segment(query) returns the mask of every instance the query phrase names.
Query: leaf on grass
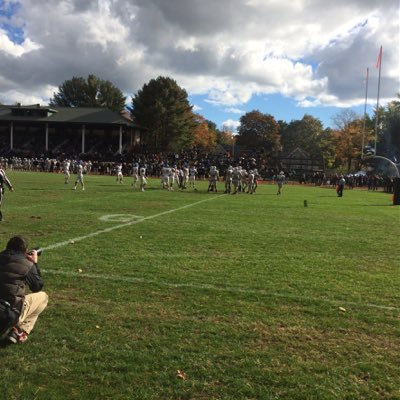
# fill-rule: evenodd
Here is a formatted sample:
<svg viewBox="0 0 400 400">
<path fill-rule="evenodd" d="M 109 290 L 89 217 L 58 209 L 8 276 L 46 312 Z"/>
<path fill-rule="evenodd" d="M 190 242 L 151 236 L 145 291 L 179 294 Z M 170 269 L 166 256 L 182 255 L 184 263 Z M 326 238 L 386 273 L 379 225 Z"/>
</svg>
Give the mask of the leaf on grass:
<svg viewBox="0 0 400 400">
<path fill-rule="evenodd" d="M 339 307 L 339 311 L 344 312 L 346 312 L 346 309 L 342 307 Z"/>
<path fill-rule="evenodd" d="M 186 373 L 180 370 L 177 370 L 176 372 L 176 376 L 181 379 L 184 380 L 186 379 Z"/>
</svg>

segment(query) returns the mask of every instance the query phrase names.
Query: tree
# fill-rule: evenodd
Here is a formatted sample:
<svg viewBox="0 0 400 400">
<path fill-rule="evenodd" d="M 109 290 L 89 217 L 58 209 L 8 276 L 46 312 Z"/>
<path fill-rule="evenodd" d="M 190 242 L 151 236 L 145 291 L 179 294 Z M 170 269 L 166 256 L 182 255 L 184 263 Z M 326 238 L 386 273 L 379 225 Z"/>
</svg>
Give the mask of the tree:
<svg viewBox="0 0 400 400">
<path fill-rule="evenodd" d="M 235 139 L 235 137 L 232 131 L 229 127 L 225 126 L 224 126 L 222 132 L 221 130 L 217 130 L 217 143 L 222 146 L 224 147 L 233 148 Z"/>
<path fill-rule="evenodd" d="M 215 130 L 212 129 L 213 123 L 210 124 L 210 121 L 206 121 L 205 118 L 198 114 L 193 114 L 194 120 L 196 125 L 194 129 L 194 145 L 198 147 L 207 151 L 211 151 L 215 148 L 217 141 L 217 136 Z"/>
<path fill-rule="evenodd" d="M 50 99 L 50 106 L 73 107 L 105 107 L 117 112 L 121 112 L 125 107 L 126 98 L 120 90 L 109 81 L 100 79 L 94 75 L 89 75 L 86 81 L 83 77 L 74 77 L 70 80 L 65 81 L 62 85 L 59 86 L 57 93 L 54 93 L 53 98 Z"/>
<path fill-rule="evenodd" d="M 363 126 L 364 123 L 362 119 L 356 119 L 346 123 L 342 129 L 333 131 L 334 140 L 335 142 L 336 164 L 339 165 L 345 165 L 349 171 L 351 167 L 351 161 L 354 159 L 360 159 L 362 146 Z M 365 129 L 365 143 L 366 143 L 373 138 L 373 129 Z"/>
<path fill-rule="evenodd" d="M 134 120 L 140 125 L 148 129 L 147 135 L 144 139 L 145 143 L 158 151 L 162 150 L 177 151 L 190 147 L 193 143 L 194 139 L 193 131 L 196 126 L 193 116 L 192 107 L 189 103 L 187 94 L 185 90 L 179 87 L 175 80 L 168 77 L 160 77 L 153 79 L 148 83 L 132 98 L 132 104 L 131 113 Z"/>
<path fill-rule="evenodd" d="M 298 147 L 307 152 L 311 157 L 316 158 L 321 157 L 320 139 L 324 130 L 322 122 L 318 119 L 306 114 L 301 120 L 294 120 L 285 126 L 284 125 L 281 134 L 281 141 L 283 149 L 287 154 Z"/>
<path fill-rule="evenodd" d="M 359 115 L 354 111 L 350 109 L 344 109 L 338 113 L 331 118 L 332 121 L 335 129 L 338 130 L 344 129 L 347 125 L 354 121 L 358 119 L 360 119 Z"/>
<path fill-rule="evenodd" d="M 326 128 L 321 134 L 319 138 L 319 145 L 322 158 L 324 162 L 324 166 L 330 168 L 333 166 L 335 159 L 335 145 L 333 132 L 331 128 Z"/>
<path fill-rule="evenodd" d="M 236 143 L 245 149 L 250 150 L 263 150 L 270 154 L 276 153 L 280 148 L 280 143 L 279 126 L 274 117 L 268 114 L 264 114 L 257 110 L 254 110 L 243 115 L 240 119 L 240 126 L 238 132 Z"/>
<path fill-rule="evenodd" d="M 393 157 L 397 160 L 400 160 L 400 101 L 395 100 L 388 103 L 385 109 L 380 110 L 379 121 L 383 122 L 382 123 L 382 131 L 380 137 L 380 141 L 378 144 L 378 148 L 377 150 L 378 154 L 388 157 L 392 159 Z"/>
</svg>

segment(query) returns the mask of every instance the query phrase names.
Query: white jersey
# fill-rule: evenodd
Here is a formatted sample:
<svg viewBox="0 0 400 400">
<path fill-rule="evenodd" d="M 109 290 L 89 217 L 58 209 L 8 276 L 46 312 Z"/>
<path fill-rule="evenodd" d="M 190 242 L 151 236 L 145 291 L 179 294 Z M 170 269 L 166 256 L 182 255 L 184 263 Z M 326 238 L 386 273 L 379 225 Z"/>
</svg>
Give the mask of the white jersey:
<svg viewBox="0 0 400 400">
<path fill-rule="evenodd" d="M 65 161 L 63 166 L 64 174 L 70 175 L 68 174 L 70 174 L 70 163 L 69 161 Z"/>
<path fill-rule="evenodd" d="M 116 166 L 115 171 L 116 169 L 116 173 L 117 179 L 116 177 L 117 182 L 119 182 L 121 184 L 123 180 L 122 165 L 123 164 L 120 164 Z"/>
<path fill-rule="evenodd" d="M 2 169 L 0 169 L 0 204 L 1 202 L 1 194 L 2 196 L 4 186 L 7 186 L 11 191 L 12 185 L 7 176 L 6 175 L 5 171 Z"/>
<path fill-rule="evenodd" d="M 146 173 L 146 169 L 145 167 L 141 167 L 139 170 L 140 187 L 142 192 L 144 192 L 144 188 L 147 184 Z"/>
<path fill-rule="evenodd" d="M 254 184 L 255 178 L 254 173 L 253 171 L 249 171 L 247 178 L 248 184 L 249 185 L 250 185 Z"/>
<path fill-rule="evenodd" d="M 189 179 L 190 181 L 194 181 L 197 175 L 197 168 L 193 166 L 191 168 L 190 166 L 189 173 Z"/>
<path fill-rule="evenodd" d="M 230 169 L 227 169 L 225 177 L 225 181 L 228 182 L 232 182 L 233 174 L 233 169 L 229 168 Z"/>
<path fill-rule="evenodd" d="M 82 190 L 84 190 L 84 183 L 83 176 L 84 168 L 82 164 L 78 164 L 77 167 L 77 174 L 75 184 L 75 186 L 74 190 L 75 190 L 78 183 L 80 183 L 82 186 Z"/>
<path fill-rule="evenodd" d="M 283 174 L 279 174 L 276 179 L 276 180 L 278 184 L 278 185 L 282 186 L 285 181 L 285 175 Z"/>
<path fill-rule="evenodd" d="M 162 169 L 162 184 L 164 189 L 169 187 L 169 183 L 171 172 L 171 168 L 167 166 L 164 166 Z"/>
<path fill-rule="evenodd" d="M 79 164 L 77 167 L 77 176 L 81 178 L 83 178 L 83 173 L 84 169 L 82 164 Z"/>
<path fill-rule="evenodd" d="M 197 174 L 197 168 L 195 166 L 191 166 L 193 167 L 190 167 L 189 172 L 189 176 L 196 176 Z"/>
<path fill-rule="evenodd" d="M 210 178 L 210 182 L 216 182 L 218 180 L 219 176 L 219 171 L 215 168 L 212 169 L 211 168 L 209 174 Z"/>
<path fill-rule="evenodd" d="M 234 183 L 239 183 L 241 176 L 239 169 L 236 167 L 235 167 L 232 172 L 232 178 Z"/>
<path fill-rule="evenodd" d="M 162 169 L 162 175 L 163 179 L 164 179 L 168 178 L 171 174 L 171 168 L 167 166 L 164 166 Z"/>
</svg>

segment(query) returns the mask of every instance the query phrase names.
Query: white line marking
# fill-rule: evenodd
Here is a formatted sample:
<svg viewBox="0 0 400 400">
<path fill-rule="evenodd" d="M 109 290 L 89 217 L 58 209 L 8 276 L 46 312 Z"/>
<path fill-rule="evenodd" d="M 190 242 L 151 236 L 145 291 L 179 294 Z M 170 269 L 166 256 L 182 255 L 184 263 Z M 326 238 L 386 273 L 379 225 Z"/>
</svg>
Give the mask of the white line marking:
<svg viewBox="0 0 400 400">
<path fill-rule="evenodd" d="M 177 283 L 133 277 L 104 275 L 100 274 L 77 273 L 70 271 L 51 270 L 43 269 L 43 272 L 55 275 L 61 275 L 71 277 L 80 277 L 118 282 L 139 283 L 150 284 L 162 286 L 166 286 L 172 288 L 189 288 L 201 290 L 208 290 L 238 294 L 242 293 L 247 294 L 261 295 L 271 297 L 283 298 L 302 301 L 315 302 L 322 302 L 336 306 L 342 305 L 360 307 L 365 307 L 391 311 L 400 311 L 400 307 L 378 305 L 370 303 L 362 303 L 349 301 L 333 300 L 325 298 L 316 298 L 304 296 L 272 292 L 260 289 L 249 289 L 237 287 L 221 287 L 210 284 L 196 283 Z"/>
<path fill-rule="evenodd" d="M 268 292 L 264 290 L 250 289 L 245 289 L 238 287 L 219 287 L 214 285 L 208 284 L 176 283 L 162 281 L 150 280 L 134 277 L 124 277 L 96 274 L 76 273 L 68 271 L 62 271 L 42 269 L 46 273 L 74 277 L 84 277 L 92 279 L 99 279 L 119 282 L 140 283 L 160 285 L 175 288 L 190 288 L 202 290 L 209 290 L 225 292 L 261 295 L 272 297 L 284 298 L 303 301 L 320 301 L 337 306 L 340 305 L 346 305 L 360 307 L 366 307 L 392 311 L 399 311 L 400 307 L 378 305 L 369 303 L 361 303 L 346 301 L 336 301 L 324 298 L 316 298 L 287 294 Z M 220 195 L 203 200 L 170 210 L 132 221 L 94 232 L 87 235 L 74 238 L 42 248 L 47 251 L 68 245 L 69 243 L 79 241 L 118 229 L 152 219 L 200 204 L 226 195 Z"/>
<path fill-rule="evenodd" d="M 170 210 L 169 210 L 156 214 L 137 220 L 129 221 L 129 222 L 117 225 L 97 231 L 91 233 L 86 235 L 74 238 L 61 242 L 41 248 L 46 251 L 54 249 L 65 246 L 69 244 L 84 240 L 101 234 L 110 232 L 114 230 L 122 228 L 159 217 L 165 215 L 197 205 L 226 195 L 222 194 L 223 195 L 214 196 L 203 200 Z"/>
<path fill-rule="evenodd" d="M 98 218 L 100 220 L 106 222 L 121 222 L 126 223 L 135 220 L 143 219 L 145 217 L 131 214 L 107 214 L 109 215 L 104 215 Z"/>
</svg>

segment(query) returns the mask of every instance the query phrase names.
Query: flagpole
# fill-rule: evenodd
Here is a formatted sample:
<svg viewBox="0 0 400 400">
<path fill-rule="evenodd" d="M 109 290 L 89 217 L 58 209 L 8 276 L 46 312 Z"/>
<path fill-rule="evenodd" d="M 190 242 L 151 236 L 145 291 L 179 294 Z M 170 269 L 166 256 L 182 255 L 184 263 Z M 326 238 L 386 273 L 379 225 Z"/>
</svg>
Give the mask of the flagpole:
<svg viewBox="0 0 400 400">
<path fill-rule="evenodd" d="M 364 157 L 365 137 L 366 118 L 367 112 L 367 106 L 368 90 L 369 70 L 369 69 L 367 66 L 366 73 L 366 85 L 365 96 L 364 115 L 363 125 L 362 140 L 362 146 L 361 159 L 365 158 Z"/>
<path fill-rule="evenodd" d="M 375 147 L 374 145 L 375 154 L 376 156 L 377 144 L 378 129 L 379 111 L 379 105 L 380 85 L 381 75 L 382 55 L 382 47 L 381 45 L 377 63 L 377 67 L 379 67 L 378 87 L 377 100 L 376 112 L 375 131 Z"/>
</svg>

